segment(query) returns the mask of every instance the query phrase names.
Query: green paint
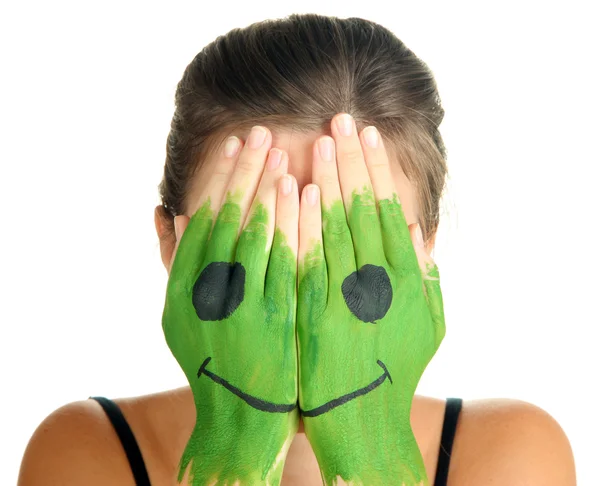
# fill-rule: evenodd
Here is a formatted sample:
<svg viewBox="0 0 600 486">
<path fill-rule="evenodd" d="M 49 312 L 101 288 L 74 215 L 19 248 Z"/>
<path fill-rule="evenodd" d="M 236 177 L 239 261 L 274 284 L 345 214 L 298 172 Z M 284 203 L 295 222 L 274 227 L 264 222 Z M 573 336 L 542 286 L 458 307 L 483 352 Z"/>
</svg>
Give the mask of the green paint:
<svg viewBox="0 0 600 486">
<path fill-rule="evenodd" d="M 204 375 L 197 376 L 198 370 L 205 358 L 212 358 L 207 368 L 247 394 L 277 404 L 292 404 L 297 402 L 297 364 L 295 330 L 296 298 L 296 260 L 282 233 L 276 229 L 271 250 L 267 247 L 269 213 L 261 203 L 253 204 L 250 222 L 236 243 L 241 214 L 239 194 L 228 196 L 213 226 L 214 216 L 209 200 L 193 215 L 183 235 L 170 273 L 162 322 L 166 341 L 189 381 L 196 405 L 196 423 L 180 462 L 178 479 L 180 483 L 189 467 L 189 485 L 229 484 L 280 484 L 286 454 L 297 429 L 298 419 L 297 409 L 287 413 L 270 413 L 253 408 L 240 398 Z M 193 286 L 198 276 L 207 265 L 215 261 L 240 262 L 246 268 L 245 299 L 228 318 L 218 321 L 201 321 L 196 314 L 191 297 Z"/>
<path fill-rule="evenodd" d="M 316 244 L 299 265 L 298 315 L 299 397 L 301 410 L 311 410 L 341 396 L 367 386 L 383 374 L 376 360 L 384 362 L 394 382 L 386 381 L 370 392 L 316 417 L 304 417 L 305 430 L 319 463 L 325 485 L 337 484 L 338 478 L 352 484 L 376 485 L 391 484 L 405 485 L 428 484 L 425 467 L 410 424 L 410 410 L 418 382 L 445 335 L 443 307 L 437 267 L 429 269 L 427 278 L 422 275 L 398 197 L 376 203 L 370 190 L 363 189 L 362 193 L 354 193 L 348 218 L 341 200 L 322 210 L 323 224 L 323 248 Z M 344 278 L 367 263 L 384 267 L 389 275 L 393 290 L 392 304 L 386 315 L 374 324 L 362 322 L 353 315 L 346 305 L 341 289 Z M 427 296 L 423 291 L 424 280 Z"/>
</svg>

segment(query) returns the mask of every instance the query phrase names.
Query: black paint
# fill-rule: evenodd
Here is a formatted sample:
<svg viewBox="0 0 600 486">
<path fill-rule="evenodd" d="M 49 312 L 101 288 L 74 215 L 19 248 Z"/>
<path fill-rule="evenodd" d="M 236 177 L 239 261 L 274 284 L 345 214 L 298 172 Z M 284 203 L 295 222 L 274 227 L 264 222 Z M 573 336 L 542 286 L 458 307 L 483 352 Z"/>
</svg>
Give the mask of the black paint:
<svg viewBox="0 0 600 486">
<path fill-rule="evenodd" d="M 383 368 L 384 372 L 380 377 L 365 387 L 332 400 L 316 408 L 307 411 L 301 410 L 300 411 L 303 417 L 314 417 L 320 415 L 346 403 L 357 397 L 365 395 L 380 385 L 381 385 L 387 377 L 392 385 L 393 381 L 383 361 L 377 360 L 377 364 Z"/>
<path fill-rule="evenodd" d="M 391 305 L 393 292 L 390 280 L 386 271 L 383 267 L 367 264 L 345 278 L 341 288 L 346 303 L 351 312 L 361 321 L 374 323 L 385 316 Z"/>
<path fill-rule="evenodd" d="M 276 404 L 254 397 L 243 392 L 238 388 L 232 385 L 224 379 L 206 369 L 206 367 L 212 358 L 208 356 L 202 364 L 198 371 L 197 375 L 198 379 L 203 374 L 207 376 L 216 383 L 221 385 L 253 407 L 258 410 L 273 413 L 286 413 L 296 409 L 296 403 L 287 405 L 288 404 Z"/>
<path fill-rule="evenodd" d="M 204 268 L 194 285 L 192 295 L 192 302 L 199 318 L 206 321 L 218 321 L 226 318 L 234 312 L 243 300 L 244 296 L 245 274 L 245 269 L 239 261 L 232 264 L 226 262 L 212 262 Z"/>
</svg>

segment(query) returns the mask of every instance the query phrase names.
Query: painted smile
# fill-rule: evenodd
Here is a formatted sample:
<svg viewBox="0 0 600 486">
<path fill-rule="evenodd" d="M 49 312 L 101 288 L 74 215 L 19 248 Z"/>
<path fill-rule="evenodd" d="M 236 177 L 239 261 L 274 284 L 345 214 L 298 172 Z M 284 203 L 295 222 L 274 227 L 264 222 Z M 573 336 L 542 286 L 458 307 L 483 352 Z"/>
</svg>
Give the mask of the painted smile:
<svg viewBox="0 0 600 486">
<path fill-rule="evenodd" d="M 260 399 L 244 392 L 230 383 L 228 381 L 206 369 L 208 364 L 212 358 L 208 357 L 204 361 L 198 371 L 197 376 L 199 379 L 203 374 L 216 383 L 222 386 L 254 408 L 261 411 L 273 413 L 286 413 L 296 409 L 296 403 L 292 404 L 278 404 Z M 366 386 L 332 400 L 320 406 L 310 410 L 300 410 L 303 417 L 315 417 L 342 405 L 356 398 L 367 394 L 379 386 L 388 378 L 392 385 L 392 378 L 383 361 L 377 360 L 377 364 L 383 369 L 383 374 Z"/>
<path fill-rule="evenodd" d="M 392 379 L 383 361 L 377 360 L 377 364 L 384 370 L 383 374 L 378 378 L 368 385 L 355 391 L 332 400 L 320 406 L 310 410 L 302 410 L 300 411 L 303 417 L 314 417 L 323 414 L 356 398 L 367 394 L 376 388 L 384 382 L 387 377 L 392 385 Z"/>
<path fill-rule="evenodd" d="M 198 371 L 197 376 L 199 378 L 203 375 L 205 375 L 218 384 L 222 386 L 254 408 L 261 411 L 273 413 L 286 413 L 296 409 L 296 403 L 290 404 L 277 404 L 260 399 L 244 392 L 231 384 L 226 380 L 206 369 L 208 364 L 212 358 L 208 356 L 204 361 Z"/>
</svg>

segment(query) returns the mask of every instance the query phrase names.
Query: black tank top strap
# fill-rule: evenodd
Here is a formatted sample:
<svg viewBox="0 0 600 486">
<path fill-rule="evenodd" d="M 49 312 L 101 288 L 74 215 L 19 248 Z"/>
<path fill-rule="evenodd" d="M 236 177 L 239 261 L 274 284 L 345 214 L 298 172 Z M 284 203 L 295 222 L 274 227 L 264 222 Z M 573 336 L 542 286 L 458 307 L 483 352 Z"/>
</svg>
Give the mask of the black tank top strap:
<svg viewBox="0 0 600 486">
<path fill-rule="evenodd" d="M 122 412 L 116 403 L 106 397 L 90 397 L 98 402 L 102 407 L 109 418 L 121 442 L 127 457 L 137 486 L 150 486 L 150 480 L 137 442 Z M 462 398 L 447 398 L 435 480 L 433 486 L 446 486 L 451 454 L 458 420 L 462 406 Z"/>
<path fill-rule="evenodd" d="M 150 486 L 150 482 L 148 474 L 140 449 L 133 433 L 122 412 L 116 403 L 109 399 L 104 397 L 88 397 L 95 400 L 102 406 L 119 438 L 125 451 L 137 486 Z"/>
<path fill-rule="evenodd" d="M 459 415 L 461 411 L 463 399 L 459 398 L 447 398 L 446 403 L 444 420 L 441 439 L 436 473 L 434 486 L 446 486 L 451 455 Z"/>
</svg>

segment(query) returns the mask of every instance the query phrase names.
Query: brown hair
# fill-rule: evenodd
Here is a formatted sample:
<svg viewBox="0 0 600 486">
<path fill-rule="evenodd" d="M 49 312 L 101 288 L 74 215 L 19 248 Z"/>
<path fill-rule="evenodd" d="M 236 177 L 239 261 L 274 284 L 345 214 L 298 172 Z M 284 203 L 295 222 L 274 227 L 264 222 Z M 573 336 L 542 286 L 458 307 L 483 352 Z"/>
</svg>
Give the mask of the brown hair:
<svg viewBox="0 0 600 486">
<path fill-rule="evenodd" d="M 185 212 L 187 195 L 195 172 L 205 156 L 235 129 L 248 130 L 255 124 L 266 125 L 270 130 L 289 129 L 305 133 L 327 129 L 333 116 L 341 112 L 348 112 L 355 118 L 358 131 L 371 124 L 378 128 L 388 149 L 393 150 L 407 177 L 416 188 L 419 221 L 426 243 L 436 231 L 439 223 L 439 204 L 447 172 L 445 147 L 438 129 L 444 115 L 435 81 L 431 70 L 389 30 L 374 22 L 359 18 L 342 19 L 314 14 L 294 14 L 282 19 L 261 21 L 220 36 L 200 51 L 186 68 L 175 93 L 175 109 L 166 145 L 166 159 L 163 178 L 159 186 L 165 222 L 171 225 L 174 216 Z"/>
</svg>

